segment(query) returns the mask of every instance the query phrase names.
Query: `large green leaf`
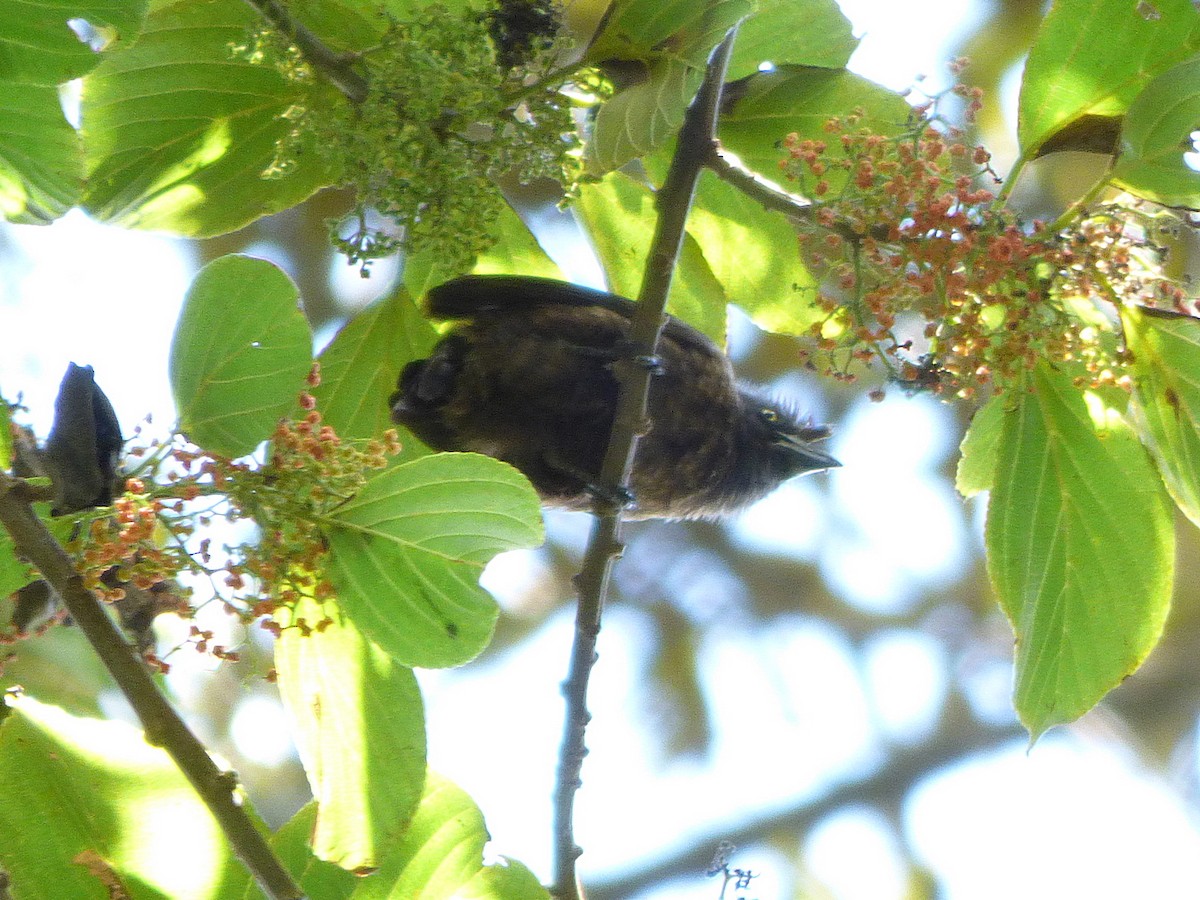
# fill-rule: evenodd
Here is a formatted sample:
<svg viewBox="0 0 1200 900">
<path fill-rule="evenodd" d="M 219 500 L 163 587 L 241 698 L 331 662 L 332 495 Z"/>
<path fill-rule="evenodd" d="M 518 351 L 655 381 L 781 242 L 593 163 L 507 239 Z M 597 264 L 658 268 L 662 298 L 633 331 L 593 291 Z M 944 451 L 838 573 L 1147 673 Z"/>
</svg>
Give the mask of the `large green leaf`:
<svg viewBox="0 0 1200 900">
<path fill-rule="evenodd" d="M 770 63 L 774 65 L 793 64 L 838 68 L 843 68 L 860 41 L 853 36 L 851 24 L 834 0 L 760 0 L 757 10 L 740 28 L 729 66 L 728 79 L 733 80 L 758 72 L 761 64 Z"/>
<path fill-rule="evenodd" d="M 684 114 L 703 78 L 703 71 L 687 63 L 672 58 L 654 62 L 639 82 L 621 91 L 601 106 L 594 121 L 592 136 L 587 145 L 587 163 L 591 174 L 600 175 L 618 168 L 661 147 L 672 139 L 683 122 Z"/>
<path fill-rule="evenodd" d="M 330 544 L 330 575 L 345 613 L 365 635 L 404 666 L 441 667 L 462 664 L 477 655 L 489 641 L 498 611 L 494 601 L 477 583 L 485 563 L 502 550 L 535 546 L 543 539 L 539 501 L 525 477 L 507 464 L 477 454 L 439 453 L 403 463 L 376 476 L 326 520 L 324 529 Z"/>
<path fill-rule="evenodd" d="M 324 419 L 342 438 L 361 439 L 376 437 L 392 425 L 388 398 L 396 389 L 398 376 L 406 362 L 426 356 L 438 338 L 435 331 L 401 288 L 391 295 L 358 315 L 341 330 L 320 356 L 321 382 L 313 391 Z"/>
<path fill-rule="evenodd" d="M 479 256 L 473 271 L 479 274 L 515 274 L 562 279 L 563 274 L 560 268 L 548 255 L 529 228 L 511 207 L 505 205 L 495 227 L 496 242 Z"/>
<path fill-rule="evenodd" d="M 275 660 L 281 697 L 294 725 L 293 733 L 318 809 L 311 845 L 317 857 L 352 871 L 375 869 L 386 849 L 400 838 L 420 800 L 425 776 L 424 711 L 413 671 L 395 662 L 335 611 L 332 625 L 305 635 L 288 619 L 276 645 Z M 326 615 L 321 605 L 305 600 L 295 609 L 294 616 L 314 625 Z"/>
<path fill-rule="evenodd" d="M 688 233 L 695 238 L 708 265 L 730 301 L 740 307 L 761 327 L 773 333 L 805 334 L 812 323 L 826 317 L 815 304 L 817 285 L 802 261 L 794 228 L 782 214 L 768 211 L 755 201 L 707 171 L 702 176 L 688 222 Z"/>
<path fill-rule="evenodd" d="M 11 409 L 7 401 L 0 394 L 0 471 L 7 471 L 12 464 L 13 444 L 11 413 Z"/>
<path fill-rule="evenodd" d="M 1144 439 L 1154 455 L 1166 485 L 1176 503 L 1194 524 L 1200 525 L 1200 319 L 1156 310 L 1125 308 L 1122 312 L 1126 342 L 1134 358 L 1134 415 Z"/>
<path fill-rule="evenodd" d="M 829 156 L 835 158 L 840 148 L 824 129 L 826 122 L 857 108 L 865 112 L 860 126 L 884 134 L 893 134 L 903 130 L 911 114 L 910 106 L 897 94 L 849 71 L 803 66 L 780 66 L 773 72 L 750 76 L 729 89 L 730 106 L 720 121 L 720 134 L 723 144 L 751 168 L 771 178 L 779 178 L 779 162 L 785 155 L 778 145 L 791 132 L 803 138 L 826 141 L 830 146 Z M 831 164 L 828 180 L 835 193 L 846 176 Z"/>
<path fill-rule="evenodd" d="M 1192 134 L 1200 128 L 1200 57 L 1195 57 L 1168 70 L 1153 80 L 1131 104 L 1123 126 L 1121 153 L 1112 175 L 1113 181 L 1133 193 L 1162 204 L 1200 208 L 1200 173 L 1186 164 L 1183 153 L 1192 149 Z"/>
<path fill-rule="evenodd" d="M 271 842 L 272 849 L 279 860 L 298 883 L 305 896 L 314 900 L 347 900 L 352 894 L 360 878 L 336 865 L 317 858 L 313 853 L 309 843 L 316 827 L 318 811 L 316 801 L 311 801 L 304 806 L 273 835 Z M 256 884 L 250 883 L 243 894 L 243 900 L 267 900 L 266 896 Z"/>
<path fill-rule="evenodd" d="M 77 203 L 82 190 L 83 163 L 77 134 L 64 118 L 57 89 L 51 86 L 0 81 L 0 213 L 6 220 L 28 224 L 47 224 L 60 216 Z"/>
<path fill-rule="evenodd" d="M 596 175 L 611 171 L 666 144 L 674 137 L 700 84 L 712 49 L 723 39 L 730 28 L 754 9 L 747 0 L 668 0 L 618 0 L 609 11 L 587 55 L 587 60 L 599 63 L 616 58 L 634 63 L 621 67 L 624 77 L 638 76 L 602 105 L 596 116 L 587 149 L 588 169 Z"/>
<path fill-rule="evenodd" d="M 68 24 L 68 20 L 85 20 L 93 29 L 106 50 L 126 46 L 136 40 L 149 0 L 6 0 L 0 7 L 0 81 L 53 86 L 81 76 L 99 64 L 100 56 L 80 39 Z"/>
<path fill-rule="evenodd" d="M 745 0 L 614 0 L 587 52 L 587 60 L 601 63 L 607 60 L 648 60 L 667 57 L 681 61 L 696 69 L 703 69 L 713 48 L 722 40 L 730 27 L 753 11 L 753 4 Z"/>
<path fill-rule="evenodd" d="M 614 173 L 600 182 L 583 185 L 574 209 L 598 256 L 612 292 L 634 299 L 639 295 L 648 253 L 656 222 L 654 196 L 648 187 L 621 173 Z M 724 344 L 726 325 L 726 297 L 694 238 L 689 235 L 685 238 L 668 299 L 668 311 L 706 334 L 719 344 Z"/>
<path fill-rule="evenodd" d="M 443 777 L 429 772 L 421 804 L 403 841 L 378 872 L 362 881 L 353 895 L 354 900 L 392 900 L 396 898 L 420 898 L 424 900 L 548 900 L 549 895 L 525 866 L 513 860 L 503 859 L 491 865 L 483 864 L 483 849 L 490 839 L 481 812 L 468 795 Z"/>
<path fill-rule="evenodd" d="M 193 237 L 221 234 L 298 203 L 332 179 L 316 152 L 300 153 L 288 174 L 264 179 L 263 174 L 277 158 L 277 145 L 294 127 L 283 115 L 297 104 L 312 101 L 270 64 L 255 64 L 236 54 L 232 48 L 245 43 L 258 19 L 248 5 L 237 0 L 165 0 L 148 16 L 141 39 L 130 49 L 106 55 L 105 62 L 85 79 L 82 100 L 83 138 L 87 172 L 86 208 L 97 218 L 130 227 L 166 230 Z"/>
<path fill-rule="evenodd" d="M 214 819 L 164 751 L 145 742 L 141 733 L 124 723 L 78 718 L 28 697 L 6 698 L 12 708 L 0 726 L 0 866 L 10 875 L 10 894 L 18 900 L 108 900 L 116 896 L 135 900 L 215 900 L 239 895 L 245 878 Z"/>
<path fill-rule="evenodd" d="M 1085 116 L 1122 117 L 1134 99 L 1155 76 L 1200 50 L 1200 17 L 1189 0 L 1158 0 L 1143 4 L 1121 0 L 1056 0 L 1039 30 L 1025 66 L 1018 111 L 1018 133 L 1023 155 L 1031 159 L 1049 138 Z"/>
<path fill-rule="evenodd" d="M 1137 668 L 1159 639 L 1172 595 L 1174 536 L 1169 504 L 1148 455 L 1123 417 L 1094 394 L 1082 395 L 1069 377 L 1042 364 L 1032 377 L 1032 390 L 1015 393 L 1006 408 L 986 529 L 989 574 L 1016 636 L 1015 704 L 1019 717 L 1035 738 L 1050 726 L 1075 720 Z"/>
<path fill-rule="evenodd" d="M 229 255 L 210 262 L 199 272 L 188 291 L 172 343 L 169 365 L 171 384 L 183 431 L 193 442 L 214 453 L 232 457 L 246 455 L 269 436 L 279 420 L 292 410 L 312 363 L 311 332 L 297 304 L 298 290 L 285 273 L 266 261 L 239 255 Z"/>
</svg>

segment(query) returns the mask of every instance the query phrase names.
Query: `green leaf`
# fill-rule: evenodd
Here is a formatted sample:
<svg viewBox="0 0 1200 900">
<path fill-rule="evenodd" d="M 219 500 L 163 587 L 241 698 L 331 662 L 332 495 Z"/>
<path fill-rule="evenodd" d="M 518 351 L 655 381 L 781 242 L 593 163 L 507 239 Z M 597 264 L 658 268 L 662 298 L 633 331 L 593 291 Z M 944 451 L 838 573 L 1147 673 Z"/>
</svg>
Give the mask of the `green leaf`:
<svg viewBox="0 0 1200 900">
<path fill-rule="evenodd" d="M 360 878 L 332 863 L 317 859 L 308 844 L 316 826 L 318 810 L 316 802 L 310 801 L 276 832 L 271 841 L 271 848 L 287 870 L 298 882 L 305 896 L 317 900 L 346 900 L 351 897 Z M 267 900 L 266 896 L 256 884 L 250 883 L 243 895 L 243 900 Z"/>
<path fill-rule="evenodd" d="M 488 250 L 481 254 L 472 272 L 480 274 L 515 274 L 562 279 L 564 275 L 559 267 L 547 254 L 528 227 L 510 207 L 505 205 L 497 222 L 496 241 Z"/>
<path fill-rule="evenodd" d="M 426 779 L 425 796 L 402 843 L 377 873 L 362 881 L 354 894 L 354 900 L 390 900 L 396 898 L 418 897 L 422 900 L 548 900 L 549 895 L 525 865 L 506 859 L 492 865 L 483 865 L 483 850 L 489 836 L 480 810 L 466 793 L 443 777 L 431 772 Z"/>
<path fill-rule="evenodd" d="M 574 210 L 588 235 L 605 272 L 610 289 L 615 293 L 632 298 L 639 296 L 646 260 L 656 221 L 654 198 L 649 188 L 620 173 L 614 173 L 600 182 L 582 185 Z M 720 345 L 724 344 L 726 325 L 726 297 L 708 265 L 698 243 L 689 235 L 685 239 L 668 300 L 667 310 L 709 336 Z"/>
<path fill-rule="evenodd" d="M 0 82 L 17 82 L 29 85 L 54 86 L 81 76 L 99 64 L 100 55 L 80 39 L 67 23 L 72 19 L 86 20 L 96 31 L 106 50 L 128 45 L 135 40 L 146 12 L 148 0 L 8 0 L 0 6 Z"/>
<path fill-rule="evenodd" d="M 437 339 L 437 334 L 401 287 L 391 295 L 360 314 L 341 329 L 319 357 L 321 382 L 313 391 L 324 420 L 343 438 L 362 439 L 377 437 L 392 425 L 388 398 L 396 389 L 399 374 L 407 362 L 427 356 Z"/>
<path fill-rule="evenodd" d="M 1009 400 L 1004 396 L 995 396 L 975 412 L 960 446 L 960 455 L 956 476 L 956 488 L 965 499 L 991 489 L 994 483 L 998 461 L 997 457 L 1004 423 L 1005 407 Z"/>
<path fill-rule="evenodd" d="M 31 567 L 17 556 L 15 547 L 10 536 L 6 530 L 0 527 L 0 600 L 7 597 L 27 584 L 39 577 Z"/>
<path fill-rule="evenodd" d="M 79 200 L 83 185 L 83 163 L 77 134 L 64 118 L 57 88 L 49 86 L 0 81 L 0 212 L 6 220 L 28 224 L 46 224 L 61 216 Z"/>
<path fill-rule="evenodd" d="M 1050 137 L 1085 116 L 1123 116 L 1130 105 L 1154 77 L 1200 50 L 1200 17 L 1189 0 L 1159 0 L 1143 5 L 1127 0 L 1056 0 L 1039 30 L 1025 66 L 1018 111 L 1018 134 L 1023 156 L 1033 158 Z M 1154 9 L 1158 15 L 1148 15 L 1145 6 Z"/>
<path fill-rule="evenodd" d="M 1127 307 L 1121 310 L 1127 345 L 1132 354 L 1135 374 L 1133 404 L 1135 422 L 1157 463 L 1168 490 L 1178 506 L 1191 521 L 1200 527 L 1200 319 L 1157 310 Z"/>
<path fill-rule="evenodd" d="M 279 420 L 292 410 L 312 363 L 311 332 L 297 305 L 298 291 L 287 275 L 267 261 L 239 255 L 218 258 L 203 268 L 190 286 L 173 338 L 169 364 L 171 384 L 183 431 L 192 441 L 211 452 L 231 457 L 244 456 L 269 437 Z"/>
<path fill-rule="evenodd" d="M 586 162 L 590 174 L 601 175 L 619 168 L 634 159 L 652 152 L 672 140 L 683 121 L 684 115 L 703 78 L 703 71 L 687 63 L 669 59 L 654 63 L 647 71 L 643 80 L 621 91 L 601 106 L 594 121 L 592 139 L 587 143 Z"/>
<path fill-rule="evenodd" d="M 411 666 L 440 667 L 459 665 L 475 656 L 488 644 L 497 614 L 496 604 L 477 582 L 485 563 L 499 551 L 537 545 L 543 538 L 538 498 L 525 478 L 509 465 L 477 454 L 438 453 L 401 464 L 371 478 L 354 498 L 342 505 L 323 525 L 330 544 L 330 574 L 344 612 L 364 634 L 400 663 Z"/>
<path fill-rule="evenodd" d="M 503 273 L 558 278 L 564 277 L 561 271 L 545 252 L 527 226 L 512 208 L 505 203 L 491 232 L 495 242 L 478 257 L 472 271 L 481 274 Z M 447 267 L 442 257 L 430 250 L 421 250 L 405 258 L 403 275 L 404 283 L 413 298 L 423 297 L 431 288 L 461 274 L 463 269 Z"/>
<path fill-rule="evenodd" d="M 13 444 L 11 413 L 10 405 L 0 395 L 0 471 L 8 471 L 12 464 Z"/>
<path fill-rule="evenodd" d="M 413 671 L 398 664 L 333 609 L 334 623 L 306 635 L 291 624 L 300 617 L 313 627 L 327 615 L 324 606 L 306 599 L 297 605 L 293 618 L 280 621 L 284 628 L 276 644 L 275 658 L 280 694 L 294 726 L 293 733 L 318 809 L 311 843 L 316 856 L 351 871 L 376 868 L 385 849 L 399 839 L 420 801 L 425 773 L 424 711 Z"/>
<path fill-rule="evenodd" d="M 105 61 L 85 79 L 82 98 L 83 134 L 87 173 L 86 209 L 96 218 L 128 227 L 165 230 L 192 237 L 212 236 L 235 230 L 259 218 L 293 206 L 333 179 L 317 153 L 302 153 L 288 174 L 267 179 L 262 174 L 275 162 L 277 145 L 294 127 L 282 115 L 308 99 L 270 64 L 254 64 L 236 55 L 232 48 L 245 42 L 259 18 L 242 0 L 167 0 L 155 7 L 137 44 L 125 51 L 106 55 Z M 321 97 L 334 96 L 330 88 Z"/>
<path fill-rule="evenodd" d="M 11 709 L 0 726 L 0 867 L 10 875 L 12 896 L 24 900 L 109 900 L 117 895 L 142 900 L 239 896 L 244 876 L 210 813 L 164 751 L 146 744 L 140 732 L 121 722 L 78 718 L 28 697 L 7 697 Z"/>
<path fill-rule="evenodd" d="M 1112 181 L 1133 193 L 1161 204 L 1200 208 L 1200 173 L 1186 164 L 1183 153 L 1194 149 L 1191 135 L 1200 128 L 1200 57 L 1195 57 L 1168 70 L 1152 81 L 1132 103 L 1126 117 L 1122 134 L 1122 150 L 1112 175 Z"/>
<path fill-rule="evenodd" d="M 713 48 L 723 39 L 731 27 L 754 9 L 749 0 L 709 0 L 699 3 L 689 0 L 618 0 L 609 11 L 586 58 L 597 63 L 615 59 L 634 61 L 635 65 L 620 67 L 624 76 L 639 75 L 639 79 L 616 94 L 601 107 L 594 121 L 592 139 L 587 143 L 586 162 L 590 174 L 601 175 L 667 144 L 674 136 L 700 84 Z"/>
<path fill-rule="evenodd" d="M 688 64 L 695 69 L 704 69 L 713 48 L 724 38 L 730 27 L 753 11 L 753 4 L 744 0 L 614 0 L 585 56 L 589 62 L 599 63 L 609 60 L 648 60 L 664 57 L 670 57 Z"/>
<path fill-rule="evenodd" d="M 760 63 L 768 62 L 776 65 L 793 64 L 843 69 L 860 41 L 853 36 L 851 24 L 834 0 L 759 0 L 757 12 L 740 27 L 726 78 L 733 80 L 759 72 Z"/>
<path fill-rule="evenodd" d="M 805 334 L 812 323 L 826 317 L 814 304 L 817 286 L 801 259 L 795 230 L 783 215 L 765 210 L 761 205 L 707 171 L 702 175 L 688 223 L 688 233 L 695 238 L 708 265 L 730 301 L 740 307 L 762 328 L 776 333 Z"/>
<path fill-rule="evenodd" d="M 773 72 L 753 75 L 726 90 L 731 105 L 720 121 L 721 142 L 748 166 L 770 178 L 778 178 L 783 154 L 779 144 L 791 132 L 803 138 L 826 141 L 830 144 L 830 157 L 836 158 L 841 149 L 824 129 L 825 123 L 831 118 L 861 107 L 865 114 L 860 126 L 882 134 L 894 134 L 904 130 L 912 110 L 899 95 L 848 71 L 798 66 L 780 66 Z M 847 176 L 831 164 L 827 179 L 835 193 Z"/>
<path fill-rule="evenodd" d="M 986 528 L 989 575 L 1016 635 L 1015 707 L 1034 739 L 1051 726 L 1075 720 L 1141 665 L 1159 639 L 1171 599 L 1175 536 L 1168 502 L 1149 457 L 1124 419 L 1094 394 L 1081 395 L 1068 376 L 1043 365 L 1034 372 L 1032 390 L 1011 395 L 1005 413 Z"/>
</svg>

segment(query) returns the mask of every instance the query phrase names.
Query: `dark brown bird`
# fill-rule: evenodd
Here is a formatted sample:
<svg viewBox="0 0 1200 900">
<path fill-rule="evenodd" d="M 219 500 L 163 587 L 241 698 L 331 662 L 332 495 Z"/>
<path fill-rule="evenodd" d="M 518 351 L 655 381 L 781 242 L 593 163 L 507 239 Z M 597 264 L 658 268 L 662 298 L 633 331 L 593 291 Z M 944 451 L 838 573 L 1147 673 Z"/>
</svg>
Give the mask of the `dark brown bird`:
<svg viewBox="0 0 1200 900">
<path fill-rule="evenodd" d="M 594 496 L 617 494 L 616 487 L 599 484 L 599 473 L 613 419 L 618 388 L 610 363 L 626 352 L 634 304 L 625 298 L 553 280 L 516 276 L 465 276 L 436 287 L 428 295 L 428 314 L 437 319 L 461 320 L 436 346 L 429 358 L 408 363 L 390 400 L 393 418 L 434 449 L 479 452 L 511 463 L 529 478 L 546 505 L 573 510 L 590 510 Z M 839 466 L 837 461 L 811 444 L 829 436 L 829 428 L 800 422 L 795 415 L 736 383 L 729 359 L 709 338 L 681 321 L 669 316 L 660 337 L 648 402 L 649 430 L 640 439 L 630 480 L 630 518 L 711 518 L 736 510 L 764 496 L 792 476 Z"/>
</svg>

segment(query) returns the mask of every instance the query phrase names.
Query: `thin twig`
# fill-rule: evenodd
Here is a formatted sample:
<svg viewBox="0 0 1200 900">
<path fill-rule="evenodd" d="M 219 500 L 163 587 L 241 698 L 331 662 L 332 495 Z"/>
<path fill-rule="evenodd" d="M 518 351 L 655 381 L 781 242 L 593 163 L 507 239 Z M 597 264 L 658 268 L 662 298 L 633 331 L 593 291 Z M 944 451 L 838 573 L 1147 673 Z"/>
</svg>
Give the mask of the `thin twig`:
<svg viewBox="0 0 1200 900">
<path fill-rule="evenodd" d="M 368 82 L 352 68 L 357 56 L 336 53 L 309 29 L 295 19 L 281 0 L 244 0 L 247 4 L 256 10 L 284 36 L 294 44 L 308 63 L 343 93 L 353 103 L 361 103 L 367 98 Z"/>
<path fill-rule="evenodd" d="M 737 30 L 736 25 L 712 54 L 704 81 L 685 117 L 670 170 L 657 197 L 658 217 L 636 310 L 631 323 L 629 354 L 612 365 L 620 389 L 612 431 L 600 475 L 601 484 L 626 485 L 632 466 L 639 434 L 644 430 L 651 370 L 635 360 L 652 358 L 664 319 L 663 314 L 699 174 L 716 142 L 716 124 L 727 65 Z M 586 748 L 587 692 L 590 674 L 596 660 L 596 643 L 611 571 L 622 550 L 619 507 L 614 501 L 597 499 L 594 509 L 596 518 L 577 584 L 579 595 L 575 633 L 568 675 L 563 687 L 566 709 L 554 801 L 554 896 L 560 900 L 578 900 L 581 896 L 575 865 L 581 852 L 574 839 L 573 810 Z"/>
<path fill-rule="evenodd" d="M 126 641 L 94 594 L 86 588 L 70 557 L 30 507 L 38 492 L 30 490 L 24 481 L 0 472 L 0 522 L 10 535 L 18 554 L 29 561 L 55 591 L 130 703 L 142 723 L 146 741 L 165 750 L 192 785 L 223 830 L 234 851 L 251 872 L 264 892 L 274 900 L 299 900 L 303 895 L 235 796 L 236 776 L 217 767 L 203 746 L 162 695 L 133 647 Z"/>
<path fill-rule="evenodd" d="M 954 764 L 974 755 L 998 750 L 1021 740 L 1028 741 L 1028 733 L 1019 725 L 987 726 L 964 715 L 954 715 L 931 739 L 909 747 L 900 747 L 874 772 L 859 779 L 830 785 L 823 793 L 803 801 L 792 808 L 773 812 L 761 817 L 724 825 L 716 824 L 709 833 L 692 835 L 686 847 L 667 852 L 648 866 L 593 885 L 590 900 L 619 900 L 673 879 L 705 873 L 715 846 L 724 841 L 743 847 L 776 840 L 781 835 L 794 835 L 797 843 L 819 822 L 831 813 L 851 805 L 893 806 L 909 794 L 917 784 Z"/>
<path fill-rule="evenodd" d="M 779 212 L 795 222 L 811 222 L 815 216 L 817 206 L 804 197 L 789 192 L 774 184 L 730 157 L 718 144 L 713 144 L 704 162 L 707 168 L 724 181 L 742 192 L 768 210 Z M 887 240 L 888 228 L 876 225 L 866 235 L 856 231 L 846 222 L 836 219 L 828 228 L 856 246 L 865 237 L 869 236 L 879 240 Z"/>
</svg>

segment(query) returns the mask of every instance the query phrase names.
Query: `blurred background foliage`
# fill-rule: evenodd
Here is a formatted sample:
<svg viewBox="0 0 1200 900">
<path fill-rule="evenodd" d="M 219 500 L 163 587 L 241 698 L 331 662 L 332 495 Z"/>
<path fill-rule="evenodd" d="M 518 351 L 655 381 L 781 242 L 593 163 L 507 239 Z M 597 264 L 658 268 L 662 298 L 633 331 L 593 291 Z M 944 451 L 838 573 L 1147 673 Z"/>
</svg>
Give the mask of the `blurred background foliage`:
<svg viewBox="0 0 1200 900">
<path fill-rule="evenodd" d="M 1054 730 L 1029 751 L 1009 707 L 1012 633 L 991 596 L 982 556 L 980 498 L 964 503 L 953 494 L 955 451 L 972 410 L 890 390 L 881 404 L 867 402 L 868 384 L 831 385 L 799 372 L 793 339 L 763 334 L 735 313 L 730 346 L 740 372 L 838 428 L 833 449 L 846 468 L 790 485 L 737 520 L 715 523 L 635 523 L 616 573 L 595 682 L 590 747 L 577 817 L 590 898 L 718 897 L 720 884 L 703 877 L 719 841 L 739 845 L 730 863 L 759 874 L 737 897 L 1190 897 L 1200 873 L 1195 811 L 1200 700 L 1200 547 L 1195 528 L 1180 518 L 1176 597 L 1164 639 L 1143 668 L 1077 724 Z M 547 873 L 549 804 L 576 573 L 588 525 L 587 516 L 551 515 L 546 546 L 497 560 L 485 577 L 505 611 L 486 655 L 462 670 L 421 674 L 429 717 L 430 765 L 461 783 L 483 807 L 498 850 Z M 880 1 L 842 4 L 877 59 L 865 74 L 907 80 L 905 34 L 933 33 L 940 58 L 971 57 L 963 81 L 984 88 L 987 103 L 972 140 L 993 149 L 1001 173 L 1014 152 L 1016 77 L 1043 7 L 1024 0 L 900 4 L 912 31 L 891 34 Z M 271 660 L 266 635 L 247 634 L 241 664 L 216 668 L 183 647 L 167 682 L 203 739 L 232 762 L 267 821 L 276 826 L 307 801 L 308 787 L 285 733 L 273 686 L 261 677 Z M 275 259 L 297 283 L 316 333 L 326 338 L 397 279 L 397 268 L 379 263 L 367 282 L 333 256 L 325 222 L 351 208 L 350 196 L 326 190 L 298 207 L 227 236 L 182 245 L 194 268 L 225 253 L 246 252 Z M 78 632 L 59 628 L 22 646 L 3 667 L 3 680 L 76 713 L 112 715 L 121 704 Z M 1061 208 L 1076 195 L 1092 158 L 1058 153 L 1031 165 L 1013 202 L 1034 216 Z M 570 276 L 595 278 L 550 185 L 511 185 L 511 200 L 544 233 Z M 27 261 L 12 228 L 0 232 L 6 308 L 16 298 L 11 279 Z M 1177 278 L 1197 269 L 1196 237 L 1182 236 L 1169 261 Z M 187 626 L 163 621 L 163 649 L 181 641 Z M 119 409 L 138 409 L 140 398 L 116 394 L 97 371 Z"/>
</svg>

